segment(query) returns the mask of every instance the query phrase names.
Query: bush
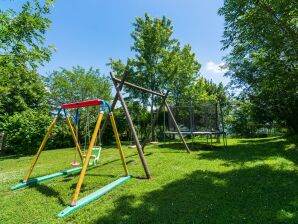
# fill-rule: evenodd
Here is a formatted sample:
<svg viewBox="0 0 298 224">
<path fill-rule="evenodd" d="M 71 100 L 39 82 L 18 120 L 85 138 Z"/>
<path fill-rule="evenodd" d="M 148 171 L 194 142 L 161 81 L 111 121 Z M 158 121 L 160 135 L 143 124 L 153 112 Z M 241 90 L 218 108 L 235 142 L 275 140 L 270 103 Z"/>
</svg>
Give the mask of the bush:
<svg viewBox="0 0 298 224">
<path fill-rule="evenodd" d="M 41 142 L 49 126 L 51 121 L 51 117 L 47 114 L 43 113 L 30 109 L 20 113 L 16 113 L 12 116 L 8 117 L 4 123 L 3 128 L 5 135 L 4 143 L 5 151 L 10 154 L 30 154 L 35 153 Z"/>
</svg>

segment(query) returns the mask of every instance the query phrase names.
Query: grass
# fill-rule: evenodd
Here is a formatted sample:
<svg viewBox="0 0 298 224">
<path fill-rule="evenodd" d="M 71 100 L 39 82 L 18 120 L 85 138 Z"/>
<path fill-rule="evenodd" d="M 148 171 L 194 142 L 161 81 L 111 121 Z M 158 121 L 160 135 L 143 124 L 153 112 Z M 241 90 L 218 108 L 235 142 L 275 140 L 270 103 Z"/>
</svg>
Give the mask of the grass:
<svg viewBox="0 0 298 224">
<path fill-rule="evenodd" d="M 135 149 L 125 147 L 128 167 L 134 178 L 119 187 L 91 204 L 63 219 L 56 218 L 57 214 L 69 203 L 79 176 L 74 174 L 43 182 L 32 187 L 10 192 L 9 187 L 17 183 L 23 176 L 31 161 L 32 156 L 18 157 L 0 157 L 0 223 L 169 223 L 298 223 L 298 141 L 294 137 L 290 139 L 283 138 L 243 139 L 229 140 L 229 146 L 224 148 L 215 145 L 212 149 L 195 142 L 192 154 L 186 154 L 181 143 L 174 143 L 151 145 L 146 150 L 146 159 L 153 177 L 150 181 L 139 178 L 145 176 Z M 117 150 L 111 146 L 102 151 L 100 166 L 90 169 L 85 178 L 80 197 L 87 195 L 99 188 L 117 179 L 123 172 Z M 73 149 L 58 149 L 44 152 L 33 173 L 34 177 L 68 169 L 73 157 Z"/>
</svg>

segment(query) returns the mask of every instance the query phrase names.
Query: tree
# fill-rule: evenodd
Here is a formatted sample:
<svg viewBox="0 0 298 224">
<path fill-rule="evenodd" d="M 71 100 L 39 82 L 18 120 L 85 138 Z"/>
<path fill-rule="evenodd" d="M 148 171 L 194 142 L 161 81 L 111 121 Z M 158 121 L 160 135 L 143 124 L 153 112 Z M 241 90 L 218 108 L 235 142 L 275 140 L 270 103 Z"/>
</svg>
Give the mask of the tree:
<svg viewBox="0 0 298 224">
<path fill-rule="evenodd" d="M 136 54 L 134 58 L 129 61 L 129 65 L 133 68 L 134 74 L 131 78 L 134 82 L 151 90 L 156 91 L 162 91 L 162 84 L 164 80 L 161 74 L 160 67 L 166 66 L 163 64 L 165 55 L 172 51 L 177 43 L 176 39 L 172 38 L 173 28 L 170 20 L 165 17 L 161 19 L 157 18 L 151 19 L 149 15 L 146 12 L 145 18 L 137 17 L 135 22 L 133 24 L 134 30 L 131 34 L 134 41 L 133 45 L 131 48 Z"/>
<path fill-rule="evenodd" d="M 118 74 L 122 74 L 124 69 L 125 68 L 130 70 L 131 76 L 128 77 L 130 81 L 153 91 L 162 92 L 169 90 L 171 91 L 170 96 L 174 101 L 180 101 L 186 90 L 198 76 L 199 74 L 200 65 L 196 59 L 194 54 L 191 50 L 190 44 L 181 48 L 178 40 L 172 37 L 173 32 L 173 28 L 170 20 L 165 17 L 159 18 L 152 18 L 146 13 L 144 18 L 137 17 L 135 22 L 133 23 L 134 29 L 131 35 L 134 41 L 133 45 L 131 48 L 135 53 L 135 57 L 128 59 L 127 66 L 126 66 L 119 60 L 111 60 L 110 63 L 112 70 Z M 153 94 L 151 96 L 135 90 L 128 90 L 129 93 L 133 98 L 138 99 L 145 105 L 151 106 L 151 135 L 154 139 L 154 132 L 152 123 L 154 114 L 154 107 L 160 98 L 155 98 Z"/>
<path fill-rule="evenodd" d="M 135 57 L 129 61 L 129 65 L 133 68 L 134 74 L 131 79 L 135 83 L 153 91 L 161 92 L 165 80 L 161 73 L 160 67 L 165 66 L 163 63 L 165 54 L 172 50 L 177 43 L 176 39 L 172 38 L 173 28 L 171 24 L 171 21 L 164 16 L 162 19 L 157 18 L 151 19 L 149 15 L 146 12 L 145 18 L 137 17 L 135 22 L 133 24 L 135 30 L 131 33 L 134 43 L 131 49 L 136 53 Z M 151 112 L 151 135 L 154 139 L 153 120 L 153 113 L 155 102 L 154 96 L 152 93 L 150 102 Z M 147 104 L 149 103 L 149 95 L 140 94 L 137 92 L 133 92 L 136 97 L 142 97 L 142 101 Z"/>
<path fill-rule="evenodd" d="M 199 76 L 199 71 L 201 66 L 197 60 L 194 53 L 191 52 L 191 46 L 187 45 L 182 48 L 178 45 L 171 51 L 166 53 L 161 65 L 161 73 L 166 81 L 164 86 L 165 90 L 169 90 L 170 92 L 169 98 L 171 99 L 174 105 L 178 105 L 183 101 L 189 101 L 190 96 L 188 91 L 194 84 L 196 80 Z"/>
<path fill-rule="evenodd" d="M 5 140 L 4 147 L 7 152 L 17 154 L 23 154 L 34 153 L 40 144 L 48 128 L 51 119 L 47 114 L 41 113 L 35 110 L 28 109 L 19 113 L 15 113 L 15 114 L 7 118 L 3 125 L 3 129 L 5 133 Z"/>
<path fill-rule="evenodd" d="M 274 119 L 281 123 L 286 122 L 289 128 L 298 134 L 298 119 L 297 115 L 298 107 L 298 28 L 297 26 L 298 16 L 297 10 L 298 6 L 298 1 L 288 0 L 275 1 L 271 0 L 251 0 L 247 1 L 233 0 L 225 0 L 224 6 L 219 10 L 219 14 L 224 16 L 225 20 L 225 28 L 223 37 L 223 49 L 231 48 L 231 51 L 225 59 L 228 70 L 227 75 L 231 77 L 233 85 L 240 87 L 255 107 L 260 108 Z"/>
<path fill-rule="evenodd" d="M 70 70 L 63 68 L 60 70 L 53 71 L 46 79 L 47 86 L 49 91 L 52 102 L 57 106 L 66 103 L 82 101 L 86 100 L 99 98 L 107 101 L 111 101 L 111 84 L 108 78 L 100 73 L 99 69 L 93 69 L 92 67 L 87 70 L 80 66 L 75 66 Z"/>
<path fill-rule="evenodd" d="M 48 109 L 47 100 L 47 93 L 43 84 L 39 76 L 35 70 L 28 70 L 25 66 L 19 66 L 13 70 L 5 68 L 0 68 L 0 74 L 1 72 L 0 81 L 0 121 L 4 120 L 6 116 L 10 116 L 17 112 L 21 112 L 30 109 Z"/>
<path fill-rule="evenodd" d="M 43 64 L 44 61 L 49 61 L 53 47 L 49 46 L 44 46 L 44 35 L 49 27 L 51 22 L 46 16 L 50 13 L 50 5 L 53 1 L 46 1 L 43 5 L 36 1 L 27 1 L 18 13 L 11 9 L 4 11 L 0 10 L 0 83 L 0 113 L 1 111 L 0 122 L 4 119 L 3 115 L 12 115 L 13 113 L 23 111 L 30 108 L 35 108 L 39 107 L 45 103 L 46 92 L 40 79 L 36 71 L 36 67 Z"/>
<path fill-rule="evenodd" d="M 50 7 L 53 2 L 49 0 L 41 2 L 34 0 L 25 2 L 19 12 L 9 9 L 4 11 L 0 9 L 0 107 L 0 132 L 4 131 L 4 145 L 9 153 L 19 153 L 30 152 L 35 148 L 36 142 L 43 133 L 44 129 L 48 126 L 47 122 L 50 118 L 48 113 L 40 115 L 41 110 L 48 110 L 47 97 L 47 93 L 40 77 L 37 73 L 36 69 L 38 65 L 43 65 L 43 61 L 49 61 L 51 54 L 54 49 L 52 46 L 45 46 L 44 41 L 44 36 L 51 23 L 47 17 L 50 12 Z"/>
<path fill-rule="evenodd" d="M 261 126 L 254 120 L 253 115 L 252 104 L 247 100 L 234 100 L 232 104 L 232 108 L 229 114 L 226 118 L 227 125 L 228 127 L 228 131 L 233 135 L 237 137 L 256 137 L 256 135 L 257 129 Z"/>
<path fill-rule="evenodd" d="M 221 82 L 218 86 L 210 80 L 208 80 L 204 77 L 200 77 L 193 83 L 187 91 L 188 101 L 211 101 L 209 100 L 215 101 L 219 101 L 220 99 L 225 98 L 226 93 L 223 89 L 223 86 Z"/>
</svg>

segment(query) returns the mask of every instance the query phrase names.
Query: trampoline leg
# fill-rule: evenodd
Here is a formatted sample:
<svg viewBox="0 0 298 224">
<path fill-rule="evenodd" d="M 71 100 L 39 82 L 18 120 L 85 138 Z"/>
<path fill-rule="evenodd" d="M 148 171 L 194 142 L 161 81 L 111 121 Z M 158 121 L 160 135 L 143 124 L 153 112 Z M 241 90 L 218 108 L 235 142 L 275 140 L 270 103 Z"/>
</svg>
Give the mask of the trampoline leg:
<svg viewBox="0 0 298 224">
<path fill-rule="evenodd" d="M 223 132 L 222 135 L 222 139 L 224 148 L 226 145 L 225 140 L 225 136 Z"/>
</svg>

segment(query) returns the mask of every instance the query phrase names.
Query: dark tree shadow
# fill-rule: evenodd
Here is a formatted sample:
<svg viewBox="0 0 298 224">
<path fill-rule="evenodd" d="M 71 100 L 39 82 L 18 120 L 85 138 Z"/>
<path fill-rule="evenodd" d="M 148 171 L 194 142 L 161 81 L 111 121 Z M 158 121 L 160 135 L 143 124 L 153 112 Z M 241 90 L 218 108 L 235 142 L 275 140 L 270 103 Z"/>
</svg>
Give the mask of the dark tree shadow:
<svg viewBox="0 0 298 224">
<path fill-rule="evenodd" d="M 203 154 L 199 154 L 199 159 L 205 159 L 212 160 L 217 159 L 226 160 L 227 164 L 236 163 L 241 163 L 249 161 L 254 161 L 267 159 L 270 157 L 283 157 L 293 162 L 298 165 L 298 145 L 296 139 L 288 138 L 290 139 L 273 138 L 268 139 L 252 140 L 241 140 L 239 144 L 235 145 L 229 145 L 223 150 L 211 150 L 208 152 Z"/>
<path fill-rule="evenodd" d="M 225 148 L 224 146 L 215 144 L 211 145 L 206 143 L 201 142 L 197 142 L 191 143 L 188 142 L 187 144 L 191 151 L 209 151 L 224 150 Z M 186 150 L 184 144 L 180 142 L 167 142 L 169 143 L 164 143 L 157 146 L 160 148 L 170 148 L 175 150 L 184 151 Z"/>
<path fill-rule="evenodd" d="M 105 166 L 115 162 L 117 162 L 121 160 L 120 155 L 119 158 L 103 163 L 101 163 L 97 166 Z M 129 158 L 133 157 L 138 156 L 138 153 L 134 154 L 128 156 L 125 156 L 126 159 Z"/>
<path fill-rule="evenodd" d="M 29 155 L 18 154 L 16 155 L 1 155 L 0 157 L 0 161 L 9 160 L 13 160 L 18 159 L 22 157 L 31 156 Z"/>
<path fill-rule="evenodd" d="M 279 139 L 279 137 L 272 137 L 270 138 L 265 138 L 249 139 L 240 139 L 237 141 L 241 144 L 242 143 L 246 144 L 249 143 L 247 144 L 256 143 L 267 143 L 272 142 Z"/>
<path fill-rule="evenodd" d="M 57 199 L 58 203 L 62 205 L 62 206 L 66 206 L 67 205 L 60 195 L 60 193 L 52 188 L 53 187 L 50 187 L 44 184 L 33 184 L 35 185 L 30 185 L 29 188 L 33 188 L 47 197 L 55 197 Z"/>
<path fill-rule="evenodd" d="M 280 171 L 273 170 L 267 166 L 257 166 L 257 167 L 220 173 L 203 171 L 196 171 L 181 180 L 175 181 L 166 185 L 160 190 L 153 191 L 139 198 L 132 195 L 125 196 L 118 199 L 115 203 L 115 208 L 107 215 L 98 219 L 93 223 L 224 223 L 228 224 L 237 223 L 298 223 L 298 179 L 297 172 L 288 170 Z"/>
</svg>

